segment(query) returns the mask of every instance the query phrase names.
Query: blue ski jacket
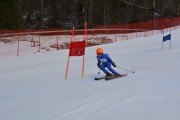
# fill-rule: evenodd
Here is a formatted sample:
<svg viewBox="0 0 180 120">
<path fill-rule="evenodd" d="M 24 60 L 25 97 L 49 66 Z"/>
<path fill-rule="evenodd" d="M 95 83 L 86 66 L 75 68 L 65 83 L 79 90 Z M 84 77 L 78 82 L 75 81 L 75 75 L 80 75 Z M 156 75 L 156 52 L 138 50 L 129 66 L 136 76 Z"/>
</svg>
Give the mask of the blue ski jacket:
<svg viewBox="0 0 180 120">
<path fill-rule="evenodd" d="M 108 54 L 102 54 L 102 56 L 96 56 L 96 57 L 99 63 L 100 61 L 101 64 L 106 63 L 108 62 L 112 64 L 113 62 L 109 56 Z"/>
</svg>

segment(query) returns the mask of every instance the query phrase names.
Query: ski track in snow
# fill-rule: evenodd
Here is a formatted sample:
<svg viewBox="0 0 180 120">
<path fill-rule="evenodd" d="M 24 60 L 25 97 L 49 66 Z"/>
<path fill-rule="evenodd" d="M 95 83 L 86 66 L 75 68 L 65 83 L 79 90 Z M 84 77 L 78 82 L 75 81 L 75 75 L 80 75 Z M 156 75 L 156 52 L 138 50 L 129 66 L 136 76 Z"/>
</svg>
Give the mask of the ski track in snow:
<svg viewBox="0 0 180 120">
<path fill-rule="evenodd" d="M 89 96 L 88 98 L 85 97 L 84 99 L 80 100 L 76 103 L 71 105 L 71 107 L 72 107 L 70 111 L 65 112 L 66 114 L 61 115 L 57 115 L 57 117 L 49 118 L 52 120 L 70 120 L 75 119 L 78 115 L 78 118 L 80 117 L 79 114 L 81 114 L 82 112 L 81 119 L 91 120 L 91 118 L 94 114 L 98 114 L 99 111 L 103 111 L 103 109 L 108 109 L 111 105 L 118 104 L 129 99 L 134 95 L 135 95 L 136 91 L 134 88 L 119 86 L 120 88 L 121 89 L 117 88 L 110 90 L 110 92 L 105 94 L 100 93 L 96 93 L 96 95 Z M 124 91 L 126 91 L 126 94 L 123 94 Z M 107 82 L 109 82 L 108 80 Z"/>
<path fill-rule="evenodd" d="M 43 67 L 48 68 L 48 67 L 53 65 L 54 66 L 60 64 L 58 63 L 43 63 L 41 64 L 35 64 L 29 65 L 18 67 L 16 67 L 12 68 L 12 67 L 8 69 L 6 69 L 0 70 L 0 74 L 5 73 L 17 71 L 20 71 L 18 72 L 30 69 L 37 67 L 38 68 L 39 67 Z"/>
</svg>

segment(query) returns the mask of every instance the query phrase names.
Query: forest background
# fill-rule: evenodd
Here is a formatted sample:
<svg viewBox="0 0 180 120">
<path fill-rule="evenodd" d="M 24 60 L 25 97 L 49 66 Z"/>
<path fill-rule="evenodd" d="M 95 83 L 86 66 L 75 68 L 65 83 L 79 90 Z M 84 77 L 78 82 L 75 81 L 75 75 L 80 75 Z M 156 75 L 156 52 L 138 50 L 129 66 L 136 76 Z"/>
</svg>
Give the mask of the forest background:
<svg viewBox="0 0 180 120">
<path fill-rule="evenodd" d="M 170 18 L 180 16 L 180 0 L 0 0 L 0 29 L 2 30 L 9 29 L 7 30 L 23 29 L 58 28 L 67 29 L 71 29 L 73 25 L 78 29 L 83 28 L 84 22 L 88 22 L 88 28 L 94 28 L 98 26 L 102 26 L 118 24 L 128 24 L 148 21 L 163 18 Z"/>
</svg>

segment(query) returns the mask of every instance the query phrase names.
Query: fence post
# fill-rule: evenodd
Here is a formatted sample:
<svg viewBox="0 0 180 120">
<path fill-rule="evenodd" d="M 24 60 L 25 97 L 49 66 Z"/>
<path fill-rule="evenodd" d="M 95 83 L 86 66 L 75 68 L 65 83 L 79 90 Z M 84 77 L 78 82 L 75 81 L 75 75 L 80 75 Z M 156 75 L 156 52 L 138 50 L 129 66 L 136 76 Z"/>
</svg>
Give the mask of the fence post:
<svg viewBox="0 0 180 120">
<path fill-rule="evenodd" d="M 20 34 L 20 30 L 18 30 L 18 44 L 17 53 L 17 57 L 19 54 L 19 46 Z"/>
</svg>

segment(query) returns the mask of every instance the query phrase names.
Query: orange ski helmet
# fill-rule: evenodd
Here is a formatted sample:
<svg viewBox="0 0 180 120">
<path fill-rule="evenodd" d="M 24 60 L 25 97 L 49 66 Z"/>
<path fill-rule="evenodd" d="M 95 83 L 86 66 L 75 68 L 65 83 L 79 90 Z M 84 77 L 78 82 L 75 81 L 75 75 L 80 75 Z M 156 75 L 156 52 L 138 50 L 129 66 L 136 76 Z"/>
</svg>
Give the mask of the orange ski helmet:
<svg viewBox="0 0 180 120">
<path fill-rule="evenodd" d="M 101 55 L 103 53 L 103 49 L 101 48 L 97 48 L 96 53 L 97 55 Z"/>
</svg>

